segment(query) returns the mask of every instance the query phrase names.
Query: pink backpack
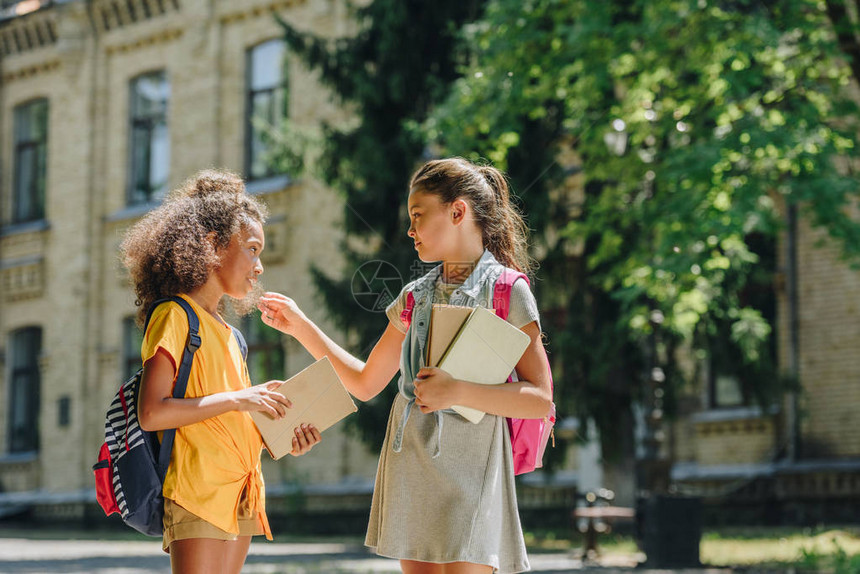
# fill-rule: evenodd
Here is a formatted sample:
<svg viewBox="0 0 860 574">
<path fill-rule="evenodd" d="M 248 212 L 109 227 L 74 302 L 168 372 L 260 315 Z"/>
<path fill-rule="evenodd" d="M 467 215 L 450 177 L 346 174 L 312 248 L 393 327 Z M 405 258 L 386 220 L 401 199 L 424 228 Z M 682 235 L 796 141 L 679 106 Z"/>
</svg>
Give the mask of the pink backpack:
<svg viewBox="0 0 860 574">
<path fill-rule="evenodd" d="M 510 434 L 515 475 L 527 473 L 543 466 L 543 458 L 550 436 L 554 438 L 553 429 L 556 419 L 556 408 L 553 402 L 549 413 L 543 419 L 523 419 L 511 418 L 507 419 Z M 494 287 L 493 304 L 494 310 L 500 318 L 507 319 L 509 313 L 511 292 L 514 282 L 522 277 L 529 284 L 526 274 L 505 268 L 496 282 Z M 405 308 L 400 317 L 408 327 L 410 323 L 415 302 L 413 294 L 409 291 Z M 547 357 L 547 364 L 552 390 L 552 376 L 549 362 Z M 508 382 L 514 381 L 513 373 Z"/>
</svg>

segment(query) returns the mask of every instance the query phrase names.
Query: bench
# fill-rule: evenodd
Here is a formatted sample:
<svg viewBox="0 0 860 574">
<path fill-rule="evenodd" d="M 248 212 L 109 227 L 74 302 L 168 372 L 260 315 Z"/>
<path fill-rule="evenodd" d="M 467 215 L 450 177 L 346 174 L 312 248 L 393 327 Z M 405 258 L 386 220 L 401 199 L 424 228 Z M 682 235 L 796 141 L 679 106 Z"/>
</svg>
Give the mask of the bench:
<svg viewBox="0 0 860 574">
<path fill-rule="evenodd" d="M 636 515 L 634 508 L 616 506 L 609 504 L 614 498 L 614 493 L 606 489 L 601 489 L 597 493 L 589 492 L 584 495 L 586 505 L 575 508 L 572 512 L 574 523 L 581 519 L 587 520 L 584 532 L 584 540 L 583 559 L 599 555 L 598 534 L 611 532 L 611 525 L 616 522 L 633 522 Z"/>
</svg>

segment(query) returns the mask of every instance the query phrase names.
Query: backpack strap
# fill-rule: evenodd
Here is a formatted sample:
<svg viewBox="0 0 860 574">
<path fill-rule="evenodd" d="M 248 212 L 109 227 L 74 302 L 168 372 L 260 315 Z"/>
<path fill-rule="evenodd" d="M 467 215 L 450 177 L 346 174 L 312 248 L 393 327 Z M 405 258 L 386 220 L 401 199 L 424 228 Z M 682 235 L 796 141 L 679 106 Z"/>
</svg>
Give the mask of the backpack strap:
<svg viewBox="0 0 860 574">
<path fill-rule="evenodd" d="M 542 462 L 546 446 L 550 437 L 555 445 L 553 431 L 556 415 L 555 406 L 553 402 L 550 412 L 542 419 L 528 419 L 506 418 L 511 442 L 514 474 L 518 475 L 532 471 L 543 466 Z M 501 318 L 506 320 L 509 314 L 511 293 L 514 283 L 522 278 L 530 285 L 528 278 L 525 274 L 509 268 L 505 268 L 497 279 L 494 286 L 493 305 L 496 314 Z M 550 382 L 551 391 L 553 388 L 552 374 L 549 360 L 544 351 Z M 515 371 L 508 380 L 510 382 L 517 381 Z"/>
<path fill-rule="evenodd" d="M 497 315 L 501 318 L 507 320 L 510 309 L 510 301 L 512 289 L 515 282 L 520 279 L 525 280 L 527 284 L 530 284 L 528 278 L 524 273 L 505 267 L 501 274 L 497 279 L 494 286 L 493 303 L 493 307 Z"/>
<path fill-rule="evenodd" d="M 515 282 L 522 278 L 529 284 L 528 276 L 518 271 L 505 267 L 500 275 L 496 280 L 493 293 L 493 308 L 498 317 L 507 321 L 510 309 L 510 301 L 512 289 Z M 508 382 L 518 381 L 515 370 L 508 379 Z"/>
<path fill-rule="evenodd" d="M 147 327 L 153 311 L 163 302 L 172 301 L 178 304 L 185 312 L 188 320 L 189 328 L 188 336 L 181 360 L 177 370 L 176 381 L 172 398 L 184 398 L 186 391 L 194 354 L 201 344 L 201 339 L 199 335 L 199 319 L 195 311 L 187 301 L 177 295 L 168 298 L 159 300 L 154 303 L 147 318 L 146 325 Z M 164 429 L 159 452 L 158 469 L 163 480 L 169 465 L 176 429 Z"/>
<path fill-rule="evenodd" d="M 406 324 L 407 330 L 411 323 L 411 321 L 415 304 L 415 299 L 413 294 L 410 290 L 407 294 L 407 298 L 405 307 L 400 316 L 401 321 Z"/>
<path fill-rule="evenodd" d="M 248 346 L 244 337 L 240 330 L 235 327 L 234 328 L 231 324 L 231 328 L 236 339 L 239 345 L 240 350 L 242 354 L 243 359 L 247 360 L 248 350 Z"/>
<path fill-rule="evenodd" d="M 503 319 L 507 319 L 510 309 L 510 299 L 513 285 L 518 279 L 522 278 L 530 285 L 527 275 L 506 267 L 495 283 L 494 291 L 493 304 L 496 314 Z M 553 388 L 550 363 L 548 358 L 545 354 L 548 369 L 550 373 L 551 388 Z"/>
</svg>

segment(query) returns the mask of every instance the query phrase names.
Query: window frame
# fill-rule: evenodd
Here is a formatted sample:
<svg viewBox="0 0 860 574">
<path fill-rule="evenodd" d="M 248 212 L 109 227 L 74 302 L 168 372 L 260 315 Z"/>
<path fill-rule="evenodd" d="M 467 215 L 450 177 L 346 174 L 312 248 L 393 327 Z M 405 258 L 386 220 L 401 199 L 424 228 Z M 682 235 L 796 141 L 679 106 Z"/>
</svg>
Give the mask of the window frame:
<svg viewBox="0 0 860 574">
<path fill-rule="evenodd" d="M 252 384 L 262 383 L 271 380 L 282 380 L 286 378 L 287 355 L 284 346 L 284 338 L 278 331 L 271 329 L 262 329 L 262 324 L 257 317 L 251 315 L 240 318 L 240 329 L 245 337 L 248 348 L 248 353 L 246 361 Z M 254 380 L 259 373 L 252 372 L 255 358 L 258 353 L 263 353 L 266 373 L 262 373 L 260 380 Z M 264 338 L 259 336 L 265 332 Z"/>
<path fill-rule="evenodd" d="M 764 351 L 767 355 L 761 358 L 762 363 L 774 366 L 778 364 L 778 342 L 779 318 L 775 277 L 777 272 L 777 240 L 757 232 L 747 234 L 746 240 L 752 252 L 758 256 L 757 268 L 761 274 L 757 277 L 750 277 L 747 283 L 740 292 L 738 304 L 743 307 L 751 307 L 758 310 L 768 321 L 772 329 Z M 758 402 L 750 382 L 756 374 L 724 368 L 723 364 L 737 365 L 742 364 L 736 356 L 716 356 L 712 348 L 708 353 L 705 397 L 707 410 L 729 410 L 753 407 Z M 718 381 L 721 376 L 733 378 L 741 399 L 736 402 L 719 401 Z M 727 330 L 722 337 L 728 341 L 729 334 Z"/>
<path fill-rule="evenodd" d="M 126 194 L 126 206 L 131 207 L 153 203 L 161 200 L 167 192 L 167 182 L 170 170 L 169 160 L 170 156 L 169 150 L 170 146 L 169 114 L 171 91 L 170 81 L 165 69 L 159 69 L 141 73 L 131 78 L 128 82 L 128 151 L 127 158 L 128 162 Z M 138 114 L 136 107 L 137 83 L 145 79 L 159 76 L 165 84 L 167 96 L 159 113 Z M 166 169 L 167 175 L 163 184 L 158 190 L 153 189 L 153 182 L 149 179 L 153 163 L 152 145 L 154 133 L 159 125 L 163 125 L 167 135 L 168 157 Z M 146 139 L 147 143 L 145 166 L 147 190 L 141 194 L 137 186 L 138 176 L 136 137 L 139 129 L 143 129 L 147 135 Z"/>
<path fill-rule="evenodd" d="M 9 332 L 9 373 L 6 410 L 7 428 L 6 451 L 11 454 L 22 454 L 40 452 L 40 439 L 39 424 L 41 405 L 41 373 L 40 362 L 43 346 L 43 329 L 39 326 L 26 326 Z M 35 353 L 22 365 L 16 365 L 17 345 L 22 344 L 24 337 L 35 335 Z M 25 393 L 26 410 L 23 421 L 19 421 L 15 408 L 21 392 Z M 18 426 L 29 427 L 29 432 L 25 438 L 19 439 Z"/>
<path fill-rule="evenodd" d="M 713 364 L 711 364 L 709 370 L 707 390 L 708 394 L 708 407 L 710 410 L 725 409 L 733 409 L 751 406 L 751 398 L 745 386 L 742 381 L 736 374 L 717 372 Z M 737 391 L 740 396 L 740 400 L 735 402 L 729 402 L 721 401 L 718 391 L 718 379 L 722 377 L 732 379 L 734 384 L 737 385 Z"/>
<path fill-rule="evenodd" d="M 142 367 L 141 348 L 144 335 L 141 329 L 137 326 L 135 316 L 127 316 L 122 319 L 122 354 L 120 367 L 122 370 L 121 376 L 122 380 L 127 380 L 136 373 Z"/>
<path fill-rule="evenodd" d="M 256 130 L 253 124 L 253 119 L 254 102 L 260 95 L 264 94 L 269 96 L 270 103 L 268 112 L 270 121 L 275 120 L 281 121 L 289 117 L 289 82 L 287 53 L 287 46 L 285 40 L 278 38 L 272 38 L 258 43 L 248 48 L 245 55 L 245 109 L 244 120 L 245 134 L 244 151 L 245 179 L 249 182 L 259 181 L 274 178 L 285 174 L 267 165 L 264 174 L 257 175 L 252 172 L 254 163 L 253 144 Z M 280 44 L 283 49 L 283 58 L 281 64 L 281 75 L 279 83 L 260 88 L 254 88 L 253 66 L 254 56 L 256 52 L 264 47 L 276 43 Z M 275 105 L 277 92 L 282 92 L 283 108 L 280 112 L 281 116 L 275 117 L 278 112 Z"/>
<path fill-rule="evenodd" d="M 11 224 L 21 224 L 44 220 L 45 216 L 48 161 L 49 116 L 50 111 L 49 101 L 47 97 L 39 97 L 17 104 L 13 109 L 13 118 L 12 125 L 13 149 L 12 166 L 13 172 L 11 218 Z M 42 138 L 29 138 L 19 140 L 19 118 L 26 112 L 40 105 L 44 105 L 44 125 L 42 131 Z M 37 165 L 33 166 L 33 172 L 37 174 L 31 183 L 31 189 L 25 191 L 21 189 L 21 156 L 25 150 L 34 150 L 33 161 Z M 23 200 L 25 195 L 32 199 L 30 213 L 22 213 Z M 40 151 L 43 161 L 40 169 L 39 163 Z"/>
</svg>

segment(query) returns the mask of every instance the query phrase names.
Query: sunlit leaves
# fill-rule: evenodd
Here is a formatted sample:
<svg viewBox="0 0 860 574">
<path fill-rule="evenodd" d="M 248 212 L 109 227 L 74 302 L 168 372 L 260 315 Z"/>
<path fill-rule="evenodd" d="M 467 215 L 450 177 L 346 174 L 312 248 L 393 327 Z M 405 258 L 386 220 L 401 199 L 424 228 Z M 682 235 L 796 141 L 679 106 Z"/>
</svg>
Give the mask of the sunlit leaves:
<svg viewBox="0 0 860 574">
<path fill-rule="evenodd" d="M 659 312 L 662 333 L 691 341 L 702 331 L 713 337 L 726 336 L 745 361 L 760 361 L 772 329 L 762 311 L 744 303 L 741 296 L 750 284 L 768 284 L 749 238 L 760 237 L 769 248 L 768 265 L 774 265 L 772 251 L 782 225 L 784 202 L 799 204 L 809 221 L 840 242 L 849 258 L 860 254 L 860 225 L 849 215 L 859 187 L 851 170 L 856 160 L 857 107 L 847 86 L 852 73 L 833 36 L 823 3 L 812 0 L 790 0 L 778 3 L 657 0 L 627 2 L 571 0 L 523 3 L 516 0 L 491 0 L 481 25 L 470 28 L 466 41 L 474 51 L 448 101 L 438 110 L 430 124 L 442 149 L 452 153 L 477 153 L 516 173 L 515 154 L 531 153 L 556 162 L 556 149 L 529 149 L 528 128 L 535 123 L 557 126 L 573 145 L 582 172 L 583 202 L 560 233 L 582 249 L 582 275 L 572 278 L 570 288 L 596 300 L 603 293 L 618 305 L 611 314 L 602 308 L 592 321 L 613 321 L 625 338 L 616 348 L 652 335 L 656 328 L 652 313 Z M 724 334 L 715 324 L 731 326 Z"/>
</svg>

